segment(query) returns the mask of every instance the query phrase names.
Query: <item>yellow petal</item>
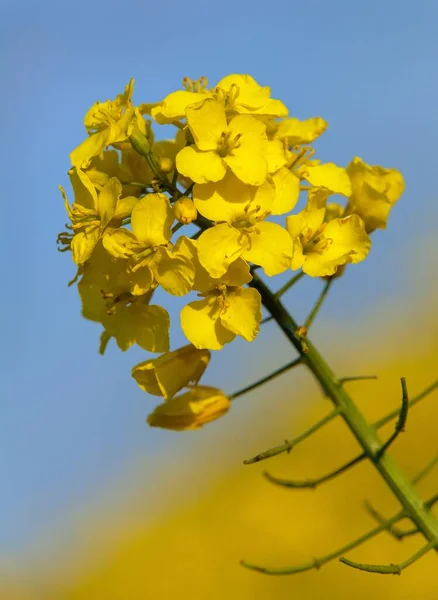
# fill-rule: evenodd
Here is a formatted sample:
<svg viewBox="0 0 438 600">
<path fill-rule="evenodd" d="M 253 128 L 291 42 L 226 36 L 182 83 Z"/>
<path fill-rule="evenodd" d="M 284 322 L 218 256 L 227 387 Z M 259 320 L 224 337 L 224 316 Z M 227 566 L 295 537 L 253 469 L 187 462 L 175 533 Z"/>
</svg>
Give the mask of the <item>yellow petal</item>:
<svg viewBox="0 0 438 600">
<path fill-rule="evenodd" d="M 391 208 L 404 192 L 404 180 L 402 174 L 394 169 L 388 169 L 378 166 L 370 166 L 356 156 L 348 166 L 347 170 L 352 186 L 352 194 L 349 205 L 349 211 L 357 214 L 364 220 L 368 233 L 377 228 L 385 229 Z"/>
<path fill-rule="evenodd" d="M 188 177 L 196 183 L 202 184 L 219 181 L 223 178 L 227 170 L 226 165 L 220 156 L 214 151 L 202 151 L 193 145 L 184 148 L 176 155 L 176 164 L 178 172 L 186 177 Z"/>
<path fill-rule="evenodd" d="M 195 276 L 192 288 L 200 292 L 204 292 L 213 289 L 218 280 L 211 277 L 201 264 L 198 257 L 197 242 L 198 241 L 182 236 L 176 241 L 173 251 L 177 255 L 181 254 L 191 261 L 195 271 Z"/>
<path fill-rule="evenodd" d="M 254 110 L 251 110 L 251 114 L 263 116 L 268 117 L 274 117 L 283 118 L 288 116 L 288 110 L 285 104 L 281 101 L 277 99 L 269 99 L 267 103 L 260 107 Z"/>
<path fill-rule="evenodd" d="M 240 257 L 230 264 L 226 273 L 220 278 L 220 282 L 230 287 L 241 286 L 248 283 L 252 280 L 252 277 L 248 263 Z"/>
<path fill-rule="evenodd" d="M 219 350 L 223 348 L 224 344 L 231 342 L 236 335 L 223 326 L 219 318 L 219 307 L 217 298 L 213 297 L 198 301 L 192 302 L 185 306 L 181 312 L 181 327 L 186 337 L 196 348 L 203 349 Z"/>
<path fill-rule="evenodd" d="M 287 164 L 288 158 L 286 154 L 285 146 L 283 142 L 279 140 L 269 140 L 267 144 L 266 158 L 268 166 L 268 173 L 274 173 Z"/>
<path fill-rule="evenodd" d="M 249 243 L 242 254 L 242 257 L 249 261 L 262 266 L 265 272 L 269 276 L 273 276 L 283 272 L 290 268 L 292 256 L 292 241 L 290 235 L 284 228 L 277 224 L 265 221 L 255 224 L 259 233 L 253 232 L 250 235 Z"/>
<path fill-rule="evenodd" d="M 370 239 L 366 232 L 364 223 L 360 217 L 356 215 L 352 215 L 342 219 L 334 219 L 327 224 L 323 231 L 323 238 L 321 242 L 314 245 L 314 251 L 306 253 L 303 271 L 311 276 L 329 276 L 334 274 L 339 266 L 349 263 L 357 263 L 365 259 L 371 246 Z"/>
<path fill-rule="evenodd" d="M 71 168 L 68 173 L 74 194 L 74 203 L 95 211 L 97 207 L 97 194 L 94 186 L 88 175 L 79 169 Z"/>
<path fill-rule="evenodd" d="M 193 287 L 195 276 L 195 269 L 192 263 L 187 257 L 182 254 L 177 254 L 162 247 L 155 252 L 151 265 L 157 282 L 170 294 L 177 296 L 182 296 L 188 293 Z"/>
<path fill-rule="evenodd" d="M 156 359 L 142 362 L 135 366 L 132 370 L 132 375 L 141 389 L 151 394 L 164 397 L 164 399 L 168 400 L 173 397 L 176 393 L 189 384 L 194 385 L 198 383 L 210 360 L 210 352 L 204 349 L 202 350 L 197 349 L 192 345 L 187 345 L 177 350 L 166 353 Z"/>
<path fill-rule="evenodd" d="M 220 88 L 227 92 L 230 91 L 231 86 L 238 86 L 239 92 L 236 103 L 247 108 L 257 108 L 263 106 L 268 102 L 270 95 L 270 88 L 260 86 L 250 75 L 240 74 L 232 74 L 223 78 L 218 82 L 216 87 Z"/>
<path fill-rule="evenodd" d="M 232 119 L 229 125 L 228 130 L 231 141 L 240 135 L 237 147 L 224 157 L 224 160 L 240 180 L 249 185 L 258 186 L 265 182 L 268 172 L 266 154 L 268 144 L 265 125 L 259 120 L 249 115 L 238 115 Z"/>
<path fill-rule="evenodd" d="M 117 178 L 113 177 L 105 184 L 98 197 L 97 204 L 97 209 L 101 222 L 101 227 L 105 228 L 114 216 L 118 200 L 122 191 L 122 187 Z"/>
<path fill-rule="evenodd" d="M 154 277 L 153 273 L 151 269 L 148 265 L 145 265 L 140 268 L 134 271 L 135 272 L 130 271 L 126 275 L 123 273 L 125 279 L 129 280 L 128 286 L 131 294 L 137 296 L 141 296 L 147 293 L 151 288 L 154 282 Z"/>
<path fill-rule="evenodd" d="M 172 234 L 171 227 L 174 220 L 173 210 L 168 199 L 164 194 L 158 193 L 152 193 L 140 199 L 132 210 L 131 221 L 132 230 L 135 236 L 146 246 L 165 245 L 170 239 Z"/>
<path fill-rule="evenodd" d="M 166 310 L 159 306 L 150 306 L 136 302 L 127 306 L 116 305 L 116 310 L 114 314 L 107 316 L 104 324 L 109 334 L 114 336 L 119 347 L 124 351 L 136 343 L 146 351 L 155 352 L 166 352 L 169 348 L 169 336 L 168 332 L 170 323 L 169 316 Z"/>
<path fill-rule="evenodd" d="M 248 341 L 253 341 L 259 332 L 261 316 L 261 296 L 257 290 L 250 288 L 233 290 L 227 294 L 226 301 L 226 309 L 221 313 L 220 320 L 225 327 L 234 333 L 241 336 Z"/>
<path fill-rule="evenodd" d="M 137 240 L 136 236 L 130 231 L 126 229 L 120 228 L 104 235 L 103 240 L 103 245 L 106 250 L 111 256 L 125 260 L 130 258 L 137 252 L 142 251 L 145 247 L 145 245 Z"/>
<path fill-rule="evenodd" d="M 198 240 L 198 255 L 200 263 L 208 272 L 212 277 L 219 278 L 225 274 L 230 264 L 242 254 L 244 239 L 240 231 L 226 223 L 217 225 L 208 229 L 202 233 Z"/>
<path fill-rule="evenodd" d="M 200 150 L 207 151 L 211 150 L 216 151 L 222 134 L 227 131 L 227 124 L 224 106 L 216 100 L 211 98 L 206 98 L 203 102 L 187 107 L 186 112 L 188 124 L 196 145 Z"/>
<path fill-rule="evenodd" d="M 182 90 L 169 94 L 162 102 L 151 108 L 151 114 L 158 124 L 163 124 L 168 123 L 185 118 L 186 114 L 186 108 L 203 100 L 208 97 L 206 93 L 198 93 Z"/>
<path fill-rule="evenodd" d="M 71 165 L 78 168 L 84 168 L 88 166 L 91 158 L 101 153 L 107 144 L 108 132 L 109 134 L 108 128 L 91 135 L 85 140 L 70 154 Z"/>
<path fill-rule="evenodd" d="M 147 418 L 149 425 L 174 430 L 190 430 L 197 429 L 210 422 L 224 415 L 229 410 L 230 402 L 220 389 L 204 386 L 198 386 L 183 394 L 173 398 L 167 402 L 156 407 L 154 411 Z"/>
<path fill-rule="evenodd" d="M 134 196 L 127 196 L 118 200 L 115 212 L 113 216 L 114 219 L 122 219 L 126 218 L 130 216 L 134 207 L 139 200 Z"/>
<path fill-rule="evenodd" d="M 74 234 L 71 244 L 71 248 L 74 262 L 78 265 L 81 265 L 89 259 L 100 237 L 100 232 L 99 227 L 93 226 L 94 227 L 83 228 L 85 229 Z"/>
<path fill-rule="evenodd" d="M 271 176 L 275 186 L 275 198 L 270 210 L 271 214 L 276 215 L 281 215 L 290 212 L 296 205 L 299 199 L 300 191 L 300 180 L 288 168 L 283 167 Z"/>
<path fill-rule="evenodd" d="M 349 197 L 351 194 L 351 185 L 347 170 L 332 163 L 326 163 L 313 166 L 314 165 L 304 165 L 304 178 L 315 187 L 324 187 L 331 191 L 334 194 L 340 194 Z"/>
<path fill-rule="evenodd" d="M 193 197 L 197 210 L 205 217 L 213 221 L 224 221 L 231 222 L 245 215 L 244 209 L 246 205 L 250 203 L 253 197 L 253 189 L 242 182 L 229 170 L 223 179 L 215 183 L 209 183 L 202 185 L 195 185 L 193 191 Z"/>
<path fill-rule="evenodd" d="M 281 140 L 287 139 L 288 145 L 292 146 L 302 144 L 306 144 L 310 143 L 322 134 L 326 130 L 328 123 L 323 119 L 319 117 L 316 117 L 301 121 L 295 118 L 289 118 L 282 121 L 278 124 L 278 128 L 275 137 Z"/>
</svg>

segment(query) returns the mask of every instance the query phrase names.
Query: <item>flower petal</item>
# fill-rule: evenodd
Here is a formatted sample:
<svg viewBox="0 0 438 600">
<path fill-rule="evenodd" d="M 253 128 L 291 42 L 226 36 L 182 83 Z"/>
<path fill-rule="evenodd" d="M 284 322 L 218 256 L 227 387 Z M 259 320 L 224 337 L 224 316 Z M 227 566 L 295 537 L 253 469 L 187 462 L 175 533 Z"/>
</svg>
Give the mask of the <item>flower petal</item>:
<svg viewBox="0 0 438 600">
<path fill-rule="evenodd" d="M 113 217 L 115 212 L 118 201 L 122 191 L 122 186 L 116 177 L 112 177 L 105 185 L 100 192 L 97 201 L 97 211 L 100 217 L 102 229 L 106 227 Z"/>
<path fill-rule="evenodd" d="M 97 207 L 97 194 L 94 186 L 88 175 L 79 169 L 71 168 L 68 173 L 74 194 L 74 203 L 95 211 Z"/>
<path fill-rule="evenodd" d="M 134 207 L 139 200 L 134 196 L 127 196 L 118 200 L 115 212 L 113 216 L 114 219 L 122 219 L 126 218 L 130 216 Z"/>
<path fill-rule="evenodd" d="M 166 353 L 154 360 L 148 360 L 138 364 L 132 369 L 132 375 L 141 389 L 151 394 L 164 397 L 165 401 L 171 399 L 176 393 L 189 384 L 194 385 L 198 383 L 210 360 L 210 352 L 204 349 L 202 350 L 197 349 L 192 345 L 187 345 L 177 350 Z"/>
<path fill-rule="evenodd" d="M 146 246 L 165 245 L 170 239 L 172 234 L 171 227 L 174 220 L 173 210 L 167 197 L 161 193 L 153 193 L 141 198 L 133 208 L 131 216 L 131 224 L 134 235 Z"/>
<path fill-rule="evenodd" d="M 263 184 L 266 180 L 268 170 L 267 166 L 266 153 L 268 145 L 266 133 L 266 127 L 263 122 L 249 115 L 238 115 L 232 119 L 228 127 L 228 131 L 231 141 L 240 135 L 239 145 L 223 158 L 224 160 L 240 180 L 249 185 L 257 186 Z"/>
<path fill-rule="evenodd" d="M 368 233 L 377 228 L 385 229 L 391 208 L 404 192 L 404 180 L 402 174 L 394 169 L 388 169 L 378 166 L 370 166 L 359 158 L 355 157 L 346 169 L 352 185 L 352 194 L 349 205 L 349 211 L 357 214 L 364 220 Z"/>
<path fill-rule="evenodd" d="M 120 258 L 125 260 L 130 258 L 137 252 L 139 252 L 145 249 L 145 245 L 137 240 L 136 236 L 130 231 L 126 229 L 120 228 L 104 235 L 102 242 L 105 249 L 110 255 L 116 258 Z"/>
<path fill-rule="evenodd" d="M 94 226 L 85 228 L 81 231 L 75 233 L 71 242 L 71 247 L 73 259 L 78 266 L 84 264 L 90 257 L 100 238 L 100 231 L 99 227 Z"/>
<path fill-rule="evenodd" d="M 83 168 L 87 167 L 92 157 L 96 156 L 101 153 L 107 145 L 107 140 L 109 132 L 108 128 L 103 129 L 103 130 L 91 135 L 86 139 L 74 150 L 70 153 L 70 159 L 72 166 L 79 168 Z"/>
<path fill-rule="evenodd" d="M 176 155 L 176 165 L 179 173 L 193 180 L 195 183 L 202 184 L 219 181 L 223 178 L 227 170 L 226 165 L 220 156 L 214 151 L 202 151 L 193 145 L 184 148 Z"/>
<path fill-rule="evenodd" d="M 241 336 L 248 341 L 253 341 L 259 332 L 261 317 L 261 297 L 258 291 L 252 288 L 246 288 L 244 289 L 237 289 L 228 293 L 226 299 L 227 306 L 220 316 L 220 320 L 225 327 L 234 333 Z"/>
<path fill-rule="evenodd" d="M 173 123 L 171 122 L 185 118 L 186 114 L 186 108 L 203 100 L 208 97 L 206 93 L 197 93 L 183 90 L 179 90 L 170 94 L 161 102 L 152 107 L 150 111 L 152 117 L 160 124 Z"/>
<path fill-rule="evenodd" d="M 204 231 L 198 239 L 198 255 L 200 263 L 208 272 L 213 277 L 218 278 L 224 275 L 232 262 L 242 254 L 244 240 L 240 231 L 230 225 L 223 223 L 210 228 Z"/>
<path fill-rule="evenodd" d="M 229 410 L 230 405 L 230 401 L 220 389 L 204 386 L 196 386 L 188 392 L 179 396 L 173 398 L 167 402 L 157 406 L 153 412 L 148 416 L 147 421 L 152 427 L 160 427 L 173 430 L 190 430 L 197 429 L 210 422 L 222 416 Z"/>
<path fill-rule="evenodd" d="M 188 293 L 193 287 L 195 276 L 195 269 L 192 263 L 187 257 L 182 254 L 177 254 L 162 247 L 157 249 L 151 262 L 151 267 L 154 272 L 155 278 L 160 285 L 170 294 L 177 296 L 182 296 Z"/>
<path fill-rule="evenodd" d="M 281 215 L 290 212 L 296 205 L 299 199 L 300 193 L 300 181 L 297 176 L 284 166 L 271 176 L 275 186 L 275 198 L 270 210 L 271 214 L 276 215 Z"/>
<path fill-rule="evenodd" d="M 328 123 L 320 117 L 315 117 L 302 121 L 296 118 L 289 118 L 282 121 L 278 124 L 278 128 L 275 137 L 282 140 L 287 139 L 288 145 L 293 146 L 301 144 L 306 144 L 310 143 L 322 134 L 326 130 Z"/>
<path fill-rule="evenodd" d="M 255 231 L 249 235 L 249 246 L 242 252 L 242 257 L 249 261 L 262 266 L 265 272 L 269 276 L 273 276 L 283 272 L 290 268 L 292 256 L 292 241 L 290 235 L 284 228 L 277 224 L 265 221 L 256 224 L 256 226 L 260 233 L 258 235 Z"/>
<path fill-rule="evenodd" d="M 321 276 L 329 276 L 334 274 L 339 266 L 349 263 L 357 263 L 365 259 L 371 247 L 371 241 L 365 230 L 365 226 L 363 220 L 357 215 L 352 215 L 342 219 L 335 219 L 326 224 L 323 234 L 323 240 L 315 246 L 315 252 L 309 252 L 305 257 L 305 262 L 303 267 L 303 271 L 312 277 Z M 328 245 L 324 248 L 324 241 L 329 241 Z"/>
<path fill-rule="evenodd" d="M 268 173 L 274 173 L 287 164 L 288 160 L 284 143 L 279 140 L 269 140 L 267 146 L 266 158 L 268 166 Z"/>
<path fill-rule="evenodd" d="M 124 351 L 136 343 L 146 351 L 155 352 L 166 352 L 169 348 L 169 334 L 168 334 L 170 322 L 169 316 L 166 310 L 159 306 L 150 306 L 136 302 L 127 306 L 120 305 L 116 305 L 117 308 L 114 314 L 110 315 L 105 319 L 104 325 L 110 335 L 114 336 L 119 347 Z"/>
<path fill-rule="evenodd" d="M 182 309 L 181 314 L 181 327 L 186 337 L 195 347 L 200 349 L 207 348 L 213 350 L 219 350 L 223 348 L 224 344 L 231 342 L 236 335 L 223 326 L 219 318 L 219 308 L 217 298 L 213 297 L 198 301 L 191 302 Z"/>
<path fill-rule="evenodd" d="M 196 145 L 200 150 L 207 151 L 211 150 L 216 151 L 218 147 L 218 143 L 221 138 L 221 135 L 227 131 L 227 124 L 224 105 L 212 98 L 208 98 L 198 104 L 187 107 L 186 111 L 187 121 Z"/>
<path fill-rule="evenodd" d="M 230 264 L 226 273 L 221 277 L 219 281 L 230 287 L 241 286 L 250 282 L 253 278 L 250 272 L 250 269 L 248 263 L 240 257 Z"/>
<path fill-rule="evenodd" d="M 351 184 L 346 169 L 338 166 L 332 163 L 327 163 L 323 164 L 313 165 L 305 164 L 303 167 L 303 177 L 315 187 L 324 187 L 331 191 L 334 194 L 340 194 L 349 197 L 351 194 Z"/>
</svg>

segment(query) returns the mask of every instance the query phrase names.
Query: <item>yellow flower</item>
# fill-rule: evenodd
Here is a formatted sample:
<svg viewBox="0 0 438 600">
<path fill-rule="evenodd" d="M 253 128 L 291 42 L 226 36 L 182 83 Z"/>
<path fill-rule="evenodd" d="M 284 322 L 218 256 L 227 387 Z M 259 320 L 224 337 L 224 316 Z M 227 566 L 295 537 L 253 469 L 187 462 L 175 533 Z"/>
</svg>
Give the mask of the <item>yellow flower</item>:
<svg viewBox="0 0 438 600">
<path fill-rule="evenodd" d="M 271 134 L 272 139 L 284 141 L 290 146 L 309 144 L 322 134 L 326 130 L 328 123 L 320 117 L 315 117 L 302 121 L 296 118 L 290 118 L 282 120 L 278 122 L 272 121 L 268 126 L 268 130 Z"/>
<path fill-rule="evenodd" d="M 220 389 L 206 386 L 196 386 L 189 391 L 166 402 L 156 407 L 154 411 L 148 416 L 147 421 L 151 426 L 175 430 L 190 430 L 197 429 L 210 422 L 224 415 L 230 409 L 230 401 Z"/>
<path fill-rule="evenodd" d="M 328 163 L 320 164 L 319 161 L 306 161 L 299 169 L 300 176 L 308 181 L 314 188 L 324 188 L 330 191 L 331 194 L 339 194 L 348 197 L 350 197 L 352 191 L 350 179 L 346 169 L 338 166 L 332 163 Z"/>
<path fill-rule="evenodd" d="M 178 171 L 183 175 L 190 178 L 197 183 L 219 182 L 225 175 L 229 167 L 239 179 L 245 183 L 252 185 L 261 185 L 266 181 L 267 173 L 267 163 L 265 155 L 267 148 L 267 139 L 264 124 L 259 120 L 249 115 L 237 115 L 227 124 L 225 108 L 219 101 L 212 99 L 207 99 L 197 104 L 186 108 L 186 112 L 188 125 L 196 144 L 184 148 L 177 154 L 176 161 Z"/>
<path fill-rule="evenodd" d="M 138 290 L 130 290 L 135 294 L 143 294 L 152 286 L 155 281 L 163 287 L 169 294 L 180 296 L 185 294 L 190 290 L 194 280 L 194 268 L 190 261 L 183 255 L 173 252 L 167 247 L 172 235 L 171 226 L 174 219 L 173 210 L 167 197 L 163 194 L 149 194 L 138 201 L 131 214 L 131 223 L 132 231 L 120 227 L 104 237 L 103 242 L 105 248 L 113 257 L 131 261 L 132 281 Z"/>
<path fill-rule="evenodd" d="M 135 80 L 131 79 L 123 94 L 117 96 L 115 100 L 108 100 L 104 102 L 97 102 L 87 111 L 84 121 L 89 137 L 80 144 L 69 156 L 73 167 L 83 168 L 87 166 L 91 158 L 98 155 L 109 145 L 125 141 L 129 136 L 129 129 L 135 123 L 145 134 L 146 130 L 146 124 L 138 111 L 133 108 L 131 99 Z"/>
<path fill-rule="evenodd" d="M 326 215 L 325 201 L 331 191 L 322 189 L 312 189 L 309 193 L 309 200 L 305 209 L 296 215 L 292 215 L 286 218 L 286 225 L 293 241 L 293 257 L 291 267 L 294 270 L 302 268 L 305 273 L 313 277 L 333 275 L 340 266 L 349 263 L 358 263 L 366 257 L 369 251 L 371 242 L 365 230 L 364 221 L 357 215 L 353 215 L 343 218 L 335 218 L 326 223 L 325 219 Z"/>
<path fill-rule="evenodd" d="M 246 260 L 262 266 L 268 275 L 272 276 L 282 272 L 289 268 L 292 255 L 292 246 L 290 237 L 285 229 L 278 224 L 264 221 L 265 217 L 270 213 L 275 197 L 275 188 L 267 183 L 259 187 L 246 186 L 230 173 L 218 184 L 195 185 L 194 190 L 194 201 L 198 211 L 208 219 L 222 222 L 204 231 L 198 241 L 199 260 L 212 277 L 219 278 L 225 274 L 230 264 L 240 256 Z"/>
<path fill-rule="evenodd" d="M 404 192 L 404 180 L 402 175 L 398 170 L 384 168 L 380 166 L 370 166 L 359 158 L 355 157 L 346 169 L 351 181 L 352 191 L 347 209 L 351 213 L 358 214 L 365 222 L 366 231 L 369 233 L 378 228 L 385 229 L 391 208 Z"/>
<path fill-rule="evenodd" d="M 212 278 L 199 262 L 197 254 L 197 245 L 195 241 L 185 238 L 179 243 L 179 251 L 190 257 L 195 267 L 196 273 L 194 288 L 203 299 L 190 303 L 181 310 L 181 326 L 188 340 L 197 348 L 221 349 L 223 345 L 230 342 L 238 335 L 249 341 L 253 341 L 258 333 L 261 317 L 261 301 L 260 294 L 254 289 L 240 287 L 252 280 L 247 263 L 239 258 L 229 265 L 227 273 L 220 278 Z"/>
<path fill-rule="evenodd" d="M 227 110 L 241 114 L 251 114 L 259 116 L 274 117 L 285 117 L 288 113 L 287 107 L 279 100 L 270 98 L 270 87 L 264 86 L 260 86 L 250 75 L 240 74 L 231 74 L 220 80 L 216 86 L 215 90 L 216 98 L 224 104 Z"/>
<path fill-rule="evenodd" d="M 70 244 L 74 261 L 77 265 L 81 265 L 89 259 L 97 243 L 106 232 L 107 227 L 113 222 L 120 223 L 122 219 L 129 216 L 138 199 L 132 196 L 120 198 L 122 187 L 119 181 L 114 177 L 110 178 L 98 194 L 88 176 L 79 169 L 70 169 L 69 174 L 74 193 L 75 202 L 70 207 L 64 189 L 60 187 L 71 223 L 73 234 Z"/>
<path fill-rule="evenodd" d="M 132 294 L 129 290 L 132 276 L 127 270 L 125 261 L 113 259 L 99 243 L 90 259 L 83 266 L 81 279 L 77 286 L 82 302 L 82 315 L 86 318 L 101 323 L 110 336 L 114 337 L 118 345 L 122 350 L 126 350 L 136 343 L 144 349 L 153 352 L 166 352 L 169 348 L 169 316 L 166 310 L 159 306 L 149 306 L 150 294 L 138 296 Z"/>
<path fill-rule="evenodd" d="M 180 90 L 173 92 L 164 98 L 161 102 L 150 104 L 142 104 L 138 107 L 141 113 L 150 114 L 158 124 L 168 124 L 180 121 L 182 119 L 186 117 L 185 112 L 187 107 L 203 100 L 214 96 L 213 92 L 207 89 L 207 79 L 203 77 L 193 81 L 188 78 L 183 78 L 183 84 L 186 90 Z"/>
<path fill-rule="evenodd" d="M 157 396 L 161 396 L 168 400 L 184 387 L 198 384 L 198 383 L 210 360 L 210 352 L 207 350 L 201 350 L 197 349 L 192 345 L 187 345 L 175 351 L 168 352 L 153 360 L 145 361 L 136 365 L 132 370 L 132 375 L 138 384 L 144 391 Z"/>
</svg>

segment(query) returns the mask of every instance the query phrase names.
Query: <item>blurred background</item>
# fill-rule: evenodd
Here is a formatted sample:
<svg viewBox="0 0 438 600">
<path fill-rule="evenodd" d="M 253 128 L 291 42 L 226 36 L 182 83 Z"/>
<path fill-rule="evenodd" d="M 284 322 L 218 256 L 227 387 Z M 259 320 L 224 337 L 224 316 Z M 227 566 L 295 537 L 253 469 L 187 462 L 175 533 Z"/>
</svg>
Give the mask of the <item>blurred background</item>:
<svg viewBox="0 0 438 600">
<path fill-rule="evenodd" d="M 400 169 L 406 178 L 406 192 L 391 214 L 388 230 L 373 233 L 373 250 L 365 262 L 350 269 L 333 287 L 311 336 L 340 375 L 377 374 L 379 379 L 349 385 L 368 418 L 376 418 L 399 405 L 399 376 L 406 376 L 412 393 L 419 392 L 437 377 L 437 238 L 436 143 L 438 138 L 436 57 L 438 5 L 432 0 L 413 4 L 394 0 L 294 2 L 274 0 L 267 4 L 238 0 L 215 3 L 130 1 L 25 2 L 2 0 L 0 30 L 0 105 L 4 142 L 1 146 L 3 226 L 1 237 L 0 361 L 0 472 L 4 483 L 0 499 L 0 598 L 7 600 L 119 600 L 143 598 L 237 599 L 300 598 L 385 598 L 437 600 L 436 555 L 430 554 L 399 578 L 368 575 L 335 563 L 312 573 L 277 580 L 246 571 L 237 565 L 241 557 L 260 564 L 286 565 L 322 554 L 366 530 L 372 522 L 363 509 L 363 500 L 369 498 L 388 516 L 397 504 L 366 463 L 317 491 L 281 490 L 260 476 L 266 467 L 275 474 L 297 478 L 321 475 L 357 453 L 357 446 L 339 422 L 290 453 L 262 464 L 244 467 L 241 460 L 295 435 L 330 408 L 311 378 L 296 370 L 234 402 L 229 415 L 201 431 L 178 433 L 147 428 L 144 419 L 156 402 L 140 390 L 130 376 L 131 367 L 148 356 L 136 347 L 123 354 L 111 345 L 103 358 L 97 354 L 99 327 L 82 319 L 76 289 L 66 287 L 75 270 L 69 255 L 57 254 L 55 240 L 66 219 L 57 184 L 68 186 L 69 153 L 84 137 L 83 116 L 93 102 L 114 97 L 135 76 L 134 103 L 157 101 L 180 86 L 183 77 L 208 76 L 211 85 L 228 73 L 248 73 L 288 105 L 292 117 L 323 116 L 330 128 L 315 145 L 318 158 L 345 166 L 356 154 L 369 163 Z M 265 325 L 254 345 L 239 341 L 215 356 L 203 382 L 231 392 L 291 360 L 291 349 L 272 323 Z M 410 414 L 407 432 L 393 449 L 397 459 L 411 476 L 436 452 L 437 392 Z M 396 562 L 408 557 L 421 543 L 411 538 L 400 544 L 384 534 L 350 556 L 362 562 Z M 296 320 L 303 320 L 320 288 L 320 281 L 303 281 L 286 296 Z M 436 471 L 421 484 L 425 497 L 438 489 Z M 175 347 L 183 337 L 172 331 Z"/>
</svg>

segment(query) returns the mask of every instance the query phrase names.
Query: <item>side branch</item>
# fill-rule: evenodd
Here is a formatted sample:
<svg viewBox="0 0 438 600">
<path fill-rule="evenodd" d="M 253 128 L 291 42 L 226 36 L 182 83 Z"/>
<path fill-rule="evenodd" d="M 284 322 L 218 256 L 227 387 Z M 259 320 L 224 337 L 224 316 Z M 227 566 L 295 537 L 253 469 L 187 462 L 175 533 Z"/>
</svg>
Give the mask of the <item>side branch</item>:
<svg viewBox="0 0 438 600">
<path fill-rule="evenodd" d="M 301 357 L 294 360 L 280 368 L 268 375 L 238 391 L 231 394 L 227 397 L 231 400 L 235 399 L 246 393 L 255 389 L 285 372 L 302 363 Z"/>
<path fill-rule="evenodd" d="M 280 568 L 271 568 L 255 565 L 241 560 L 241 564 L 247 568 L 269 575 L 287 575 L 318 569 L 325 564 L 341 556 L 345 553 L 355 548 L 384 531 L 405 516 L 404 510 L 390 519 L 384 524 L 378 526 L 355 540 L 333 552 L 322 557 L 313 559 L 312 561 L 299 565 Z"/>
<path fill-rule="evenodd" d="M 342 474 L 366 458 L 367 458 L 367 454 L 363 453 L 337 469 L 325 475 L 315 479 L 299 480 L 287 480 L 275 477 L 266 472 L 263 475 L 271 482 L 284 487 L 299 489 L 313 489 L 321 484 L 329 481 Z"/>
<path fill-rule="evenodd" d="M 295 438 L 290 440 L 286 440 L 283 444 L 273 447 L 250 458 L 243 461 L 246 465 L 255 463 L 280 454 L 284 452 L 289 452 L 299 443 L 303 441 L 332 420 L 339 415 L 340 411 L 339 409 L 334 409 L 333 411 L 306 430 Z"/>
</svg>

